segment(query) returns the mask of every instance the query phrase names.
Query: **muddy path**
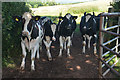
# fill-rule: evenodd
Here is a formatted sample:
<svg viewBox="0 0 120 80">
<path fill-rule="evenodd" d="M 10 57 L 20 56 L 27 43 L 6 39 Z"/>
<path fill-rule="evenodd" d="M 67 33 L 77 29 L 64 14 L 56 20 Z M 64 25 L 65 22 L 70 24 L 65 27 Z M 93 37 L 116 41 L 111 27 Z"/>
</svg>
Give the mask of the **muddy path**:
<svg viewBox="0 0 120 80">
<path fill-rule="evenodd" d="M 26 66 L 24 71 L 22 71 L 19 69 L 20 65 L 21 62 L 16 63 L 18 64 L 17 67 L 13 68 L 3 68 L 3 78 L 98 78 L 98 61 L 96 57 L 93 53 L 93 46 L 89 51 L 86 47 L 86 53 L 84 54 L 82 54 L 82 41 L 78 34 L 75 34 L 73 40 L 73 44 L 71 48 L 71 52 L 72 58 L 68 58 L 66 52 L 67 51 L 63 51 L 63 56 L 61 58 L 57 57 L 59 52 L 59 42 L 54 42 L 52 45 L 51 49 L 51 53 L 53 57 L 53 61 L 49 61 L 48 62 L 45 48 L 43 45 L 43 50 L 40 54 L 40 58 L 39 60 L 35 60 L 36 70 L 37 71 L 31 71 L 30 68 L 31 60 L 29 54 L 26 59 Z M 19 57 L 20 59 L 22 58 L 20 57 Z"/>
</svg>

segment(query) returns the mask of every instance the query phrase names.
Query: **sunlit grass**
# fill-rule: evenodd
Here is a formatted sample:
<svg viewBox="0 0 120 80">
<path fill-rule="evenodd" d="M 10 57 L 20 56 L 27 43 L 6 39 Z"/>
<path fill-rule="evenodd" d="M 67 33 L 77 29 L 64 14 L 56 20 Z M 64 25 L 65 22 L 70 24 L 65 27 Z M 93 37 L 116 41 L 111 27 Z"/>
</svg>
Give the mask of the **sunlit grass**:
<svg viewBox="0 0 120 80">
<path fill-rule="evenodd" d="M 72 7 L 69 9 L 68 10 L 69 13 L 79 14 L 83 14 L 85 12 L 89 13 L 90 12 L 98 12 L 99 10 L 98 6 L 81 6 L 79 7 Z"/>
</svg>

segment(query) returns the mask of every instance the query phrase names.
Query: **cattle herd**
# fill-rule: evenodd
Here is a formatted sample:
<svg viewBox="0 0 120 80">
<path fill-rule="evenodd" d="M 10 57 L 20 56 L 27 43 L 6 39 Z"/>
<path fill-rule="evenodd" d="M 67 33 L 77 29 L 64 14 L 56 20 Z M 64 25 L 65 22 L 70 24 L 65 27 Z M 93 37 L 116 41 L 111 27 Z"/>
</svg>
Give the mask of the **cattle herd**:
<svg viewBox="0 0 120 80">
<path fill-rule="evenodd" d="M 22 23 L 21 40 L 22 54 L 23 56 L 21 66 L 20 68 L 23 70 L 25 67 L 25 59 L 27 54 L 26 49 L 30 52 L 31 52 L 31 70 L 35 70 L 34 59 L 35 61 L 35 56 L 37 53 L 37 57 L 39 60 L 39 50 L 42 50 L 42 42 L 43 42 L 46 48 L 47 52 L 48 60 L 52 60 L 51 52 L 50 51 L 51 43 L 54 41 L 56 41 L 56 34 L 58 35 L 60 44 L 60 50 L 58 56 L 62 56 L 62 53 L 63 49 L 67 50 L 67 54 L 69 58 L 70 56 L 70 47 L 72 44 L 72 40 L 74 32 L 77 26 L 76 23 L 77 16 L 74 16 L 69 13 L 67 13 L 64 17 L 60 16 L 59 17 L 58 16 L 59 20 L 58 24 L 53 23 L 51 19 L 47 17 L 36 16 L 32 16 L 31 13 L 27 12 L 26 12 L 21 16 L 13 16 L 13 18 L 16 22 L 20 22 Z M 93 38 L 94 54 L 97 52 L 96 46 L 97 36 L 97 32 L 99 27 L 98 22 L 99 24 L 99 16 L 95 16 L 94 11 L 93 14 L 88 13 L 88 14 L 85 12 L 81 19 L 79 28 L 83 39 L 83 48 L 82 53 L 85 53 L 86 39 L 88 39 L 88 48 L 90 48 L 90 42 L 91 38 Z"/>
</svg>

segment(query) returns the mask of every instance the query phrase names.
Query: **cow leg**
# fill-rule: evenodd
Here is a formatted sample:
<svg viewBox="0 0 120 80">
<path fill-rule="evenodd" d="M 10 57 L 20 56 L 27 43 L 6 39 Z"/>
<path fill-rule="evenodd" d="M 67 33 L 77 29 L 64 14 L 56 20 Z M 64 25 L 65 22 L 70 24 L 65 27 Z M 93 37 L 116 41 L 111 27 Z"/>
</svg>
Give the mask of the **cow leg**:
<svg viewBox="0 0 120 80">
<path fill-rule="evenodd" d="M 67 55 L 70 56 L 70 49 L 71 41 L 71 37 L 69 37 L 71 36 L 67 37 L 68 42 L 67 47 Z"/>
<path fill-rule="evenodd" d="M 71 36 L 71 47 L 72 45 L 72 41 L 74 33 L 74 31 Z"/>
<path fill-rule="evenodd" d="M 37 59 L 39 59 L 39 46 L 38 44 L 37 51 Z"/>
<path fill-rule="evenodd" d="M 60 51 L 58 56 L 61 57 L 62 56 L 63 44 L 63 40 L 61 35 L 59 39 L 60 43 Z"/>
<path fill-rule="evenodd" d="M 88 49 L 90 49 L 90 43 L 92 36 L 86 35 L 86 36 L 88 40 Z"/>
<path fill-rule="evenodd" d="M 40 43 L 40 51 L 42 51 L 42 40 Z"/>
<path fill-rule="evenodd" d="M 62 40 L 63 40 L 63 42 L 65 51 L 66 49 L 66 43 L 67 41 L 64 36 Z"/>
<path fill-rule="evenodd" d="M 37 50 L 38 45 L 39 47 L 39 44 L 37 45 L 32 49 L 31 54 L 31 62 L 32 60 L 31 66 L 31 70 L 35 70 L 35 64 L 34 64 L 36 52 Z"/>
<path fill-rule="evenodd" d="M 84 34 L 83 36 L 83 49 L 82 53 L 85 53 L 85 49 L 86 43 L 86 38 Z"/>
<path fill-rule="evenodd" d="M 97 41 L 97 35 L 95 33 L 94 37 L 94 41 L 93 45 L 94 49 L 94 55 L 96 55 L 97 51 L 96 45 Z"/>
<path fill-rule="evenodd" d="M 44 43 L 46 47 L 47 51 L 48 60 L 51 61 L 52 59 L 51 53 L 50 52 L 50 48 L 52 41 L 47 41 L 43 40 Z"/>
<path fill-rule="evenodd" d="M 25 48 L 25 46 L 23 42 L 21 42 L 22 52 L 22 58 L 23 56 L 21 65 L 20 69 L 24 70 L 25 66 L 25 62 L 26 54 L 27 54 Z"/>
</svg>

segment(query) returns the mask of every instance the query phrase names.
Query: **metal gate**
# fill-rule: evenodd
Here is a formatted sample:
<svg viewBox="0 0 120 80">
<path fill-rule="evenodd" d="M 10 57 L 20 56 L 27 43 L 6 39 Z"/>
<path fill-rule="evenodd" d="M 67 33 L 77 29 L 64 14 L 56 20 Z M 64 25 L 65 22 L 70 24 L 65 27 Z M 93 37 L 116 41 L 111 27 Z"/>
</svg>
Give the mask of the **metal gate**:
<svg viewBox="0 0 120 80">
<path fill-rule="evenodd" d="M 113 73 L 120 77 L 120 71 L 116 71 L 115 68 L 114 68 L 117 63 L 120 62 L 120 52 L 119 48 L 120 44 L 119 38 L 120 40 L 120 12 L 116 12 L 114 13 L 102 13 L 100 17 L 100 25 L 99 40 L 99 77 L 101 78 L 105 78 L 108 73 L 112 71 L 112 73 Z M 118 24 L 117 25 L 105 28 L 104 27 L 104 17 L 117 17 L 118 20 Z M 108 37 L 103 35 L 105 34 L 111 35 L 115 38 L 110 39 L 112 40 L 104 41 L 105 36 L 106 37 Z M 111 48 L 110 48 L 107 46 L 111 43 L 114 42 L 115 44 L 115 46 Z M 112 61 L 112 60 L 115 62 L 110 64 L 110 61 Z M 110 30 L 114 30 L 113 29 L 117 31 L 113 32 Z M 106 56 L 108 56 L 106 55 L 112 55 L 108 57 L 104 57 Z M 120 68 L 120 65 L 119 66 Z"/>
</svg>

